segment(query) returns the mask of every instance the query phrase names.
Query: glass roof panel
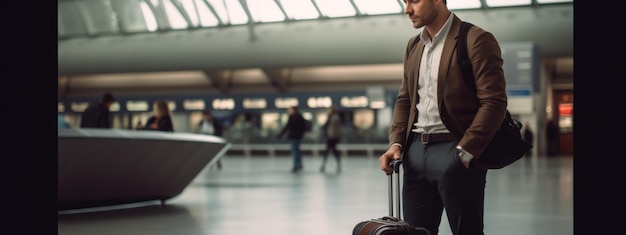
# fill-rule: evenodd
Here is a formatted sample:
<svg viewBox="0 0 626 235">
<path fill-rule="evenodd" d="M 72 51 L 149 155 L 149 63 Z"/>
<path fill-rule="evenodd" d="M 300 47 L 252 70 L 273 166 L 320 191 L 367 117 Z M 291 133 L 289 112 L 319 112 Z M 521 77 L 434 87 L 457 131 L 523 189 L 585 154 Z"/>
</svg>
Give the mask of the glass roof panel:
<svg viewBox="0 0 626 235">
<path fill-rule="evenodd" d="M 177 0 L 178 2 L 182 7 L 188 16 L 190 21 L 191 25 L 192 26 L 196 27 L 200 25 L 199 15 L 197 10 L 196 9 L 196 5 L 195 0 Z"/>
<path fill-rule="evenodd" d="M 447 0 L 447 5 L 448 9 L 452 10 L 465 9 L 474 9 L 479 8 L 482 6 L 480 0 Z"/>
<path fill-rule="evenodd" d="M 532 2 L 532 0 L 485 0 L 487 6 L 492 7 L 498 7 L 511 6 L 530 5 Z"/>
<path fill-rule="evenodd" d="M 285 20 L 285 16 L 278 6 L 274 0 L 247 0 L 246 2 L 249 10 L 252 17 L 255 22 L 276 22 Z"/>
<path fill-rule="evenodd" d="M 219 25 L 219 21 L 216 15 L 212 12 L 207 4 L 204 0 L 195 0 L 197 13 L 199 16 L 200 22 L 200 26 L 205 27 L 210 27 Z"/>
<path fill-rule="evenodd" d="M 362 14 L 371 15 L 386 14 L 395 13 L 399 13 L 403 12 L 404 8 L 397 0 L 354 0 L 354 2 L 357 7 Z"/>
<path fill-rule="evenodd" d="M 148 30 L 147 28 L 146 19 L 142 10 L 141 5 L 146 3 L 142 0 L 114 0 L 116 1 L 111 1 L 111 5 L 115 12 L 116 16 L 121 23 L 120 26 L 126 32 L 144 32 Z M 152 12 L 149 13 L 152 14 Z"/>
<path fill-rule="evenodd" d="M 335 17 L 356 16 L 356 9 L 352 5 L 349 0 L 314 0 L 323 15 L 329 17 Z"/>
<path fill-rule="evenodd" d="M 231 22 L 230 21 L 227 9 L 226 11 L 226 6 L 224 0 L 207 0 L 212 8 L 213 8 L 220 19 L 224 24 L 228 24 Z"/>
<path fill-rule="evenodd" d="M 573 0 L 538 0 L 536 1 L 540 4 L 547 3 L 560 3 L 569 2 L 573 2 Z"/>
<path fill-rule="evenodd" d="M 181 14 L 181 13 L 178 9 L 170 0 L 165 0 L 167 1 L 163 1 L 167 15 L 169 24 L 171 28 L 176 29 L 183 29 L 188 27 L 188 24 L 186 20 Z"/>
<path fill-rule="evenodd" d="M 231 24 L 235 25 L 240 24 L 244 24 L 248 23 L 249 20 L 247 15 L 245 11 L 238 0 L 224 0 L 225 2 L 225 8 L 228 13 L 229 19 Z"/>
<path fill-rule="evenodd" d="M 77 1 L 77 5 L 85 18 L 86 31 L 90 34 L 111 33 L 119 33 L 119 30 L 116 16 L 112 9 L 109 1 Z"/>
<path fill-rule="evenodd" d="M 280 0 L 280 3 L 285 11 L 289 19 L 299 20 L 310 19 L 314 19 L 319 17 L 319 14 L 315 8 L 311 0 Z"/>
<path fill-rule="evenodd" d="M 59 36 L 67 36 L 75 34 L 81 35 L 86 33 L 82 18 L 81 17 L 78 10 L 74 4 L 74 2 L 64 1 L 59 1 L 57 11 L 57 28 Z"/>
<path fill-rule="evenodd" d="M 250 20 L 249 13 L 256 22 L 278 22 L 288 20 L 305 20 L 323 17 L 343 17 L 356 16 L 358 12 L 364 15 L 389 14 L 402 14 L 405 6 L 402 0 L 246 0 L 245 4 L 248 8 L 249 14 L 242 5 L 242 0 L 59 0 L 57 12 L 57 27 L 59 39 L 76 36 L 97 36 L 101 34 L 107 34 L 125 32 L 151 32 L 159 30 L 158 23 L 162 20 L 169 21 L 170 28 L 181 29 L 196 27 L 213 27 L 221 25 L 230 25 L 247 24 Z M 455 10 L 475 9 L 479 8 L 529 6 L 535 4 L 573 3 L 573 0 L 448 0 L 448 9 Z M 167 19 L 160 19 L 161 15 Z M 481 2 L 485 3 L 484 7 Z"/>
<path fill-rule="evenodd" d="M 146 23 L 146 27 L 148 31 L 153 32 L 157 30 L 158 29 L 158 25 L 156 19 L 156 18 L 150 7 L 149 7 L 145 1 L 140 2 L 140 7 Z"/>
</svg>

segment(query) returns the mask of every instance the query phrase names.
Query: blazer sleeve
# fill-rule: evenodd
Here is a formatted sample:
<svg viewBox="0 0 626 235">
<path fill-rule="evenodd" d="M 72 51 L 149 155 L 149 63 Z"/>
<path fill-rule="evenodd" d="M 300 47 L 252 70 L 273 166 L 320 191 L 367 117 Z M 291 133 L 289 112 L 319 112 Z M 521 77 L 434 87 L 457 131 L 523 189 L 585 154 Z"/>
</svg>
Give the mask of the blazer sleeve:
<svg viewBox="0 0 626 235">
<path fill-rule="evenodd" d="M 479 104 L 475 115 L 468 128 L 464 131 L 463 136 L 459 142 L 461 146 L 477 158 L 481 158 L 480 157 L 500 126 L 505 115 L 507 107 L 506 82 L 502 65 L 503 63 L 500 47 L 494 35 L 478 27 L 472 27 L 468 34 L 468 54 L 472 63 L 476 88 L 476 94 Z"/>
<path fill-rule="evenodd" d="M 417 96 L 411 86 L 414 84 L 413 74 L 410 74 L 410 70 L 412 70 L 417 62 L 418 55 L 410 54 L 419 46 L 414 46 L 412 45 L 418 36 L 413 36 L 407 43 L 403 59 L 404 67 L 404 71 L 402 81 L 396 97 L 396 101 L 394 107 L 393 120 L 390 127 L 388 139 L 390 147 L 393 143 L 398 143 L 405 147 L 406 137 L 412 123 L 408 120 L 416 114 L 411 114 L 413 95 Z"/>
</svg>

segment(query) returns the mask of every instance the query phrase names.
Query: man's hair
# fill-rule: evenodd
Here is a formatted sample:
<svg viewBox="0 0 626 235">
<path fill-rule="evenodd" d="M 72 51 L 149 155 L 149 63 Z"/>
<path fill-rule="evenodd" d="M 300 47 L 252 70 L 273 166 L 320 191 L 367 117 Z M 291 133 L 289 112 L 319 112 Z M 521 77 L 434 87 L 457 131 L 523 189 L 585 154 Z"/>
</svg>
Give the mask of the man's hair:
<svg viewBox="0 0 626 235">
<path fill-rule="evenodd" d="M 103 94 L 101 98 L 101 102 L 104 103 L 110 103 L 115 101 L 114 96 L 109 92 L 107 92 Z"/>
</svg>

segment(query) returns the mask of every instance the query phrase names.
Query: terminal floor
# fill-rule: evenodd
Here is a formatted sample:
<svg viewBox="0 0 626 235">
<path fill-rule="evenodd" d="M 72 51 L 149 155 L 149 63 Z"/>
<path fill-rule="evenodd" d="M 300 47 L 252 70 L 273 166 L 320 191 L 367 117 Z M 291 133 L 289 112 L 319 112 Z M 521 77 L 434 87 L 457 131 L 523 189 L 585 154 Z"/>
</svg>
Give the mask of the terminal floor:
<svg viewBox="0 0 626 235">
<path fill-rule="evenodd" d="M 319 172 L 321 158 L 310 156 L 304 158 L 304 171 L 294 174 L 290 172 L 291 157 L 244 157 L 226 156 L 222 159 L 223 169 L 204 169 L 180 195 L 167 201 L 163 206 L 158 201 L 119 206 L 62 211 L 58 211 L 58 235 L 173 235 L 320 235 L 344 235 L 351 234 L 353 226 L 360 221 L 388 215 L 388 178 L 379 170 L 378 159 L 374 157 L 347 157 L 342 159 L 342 173 L 336 173 L 334 158 L 328 158 L 326 174 Z M 485 217 L 485 235 L 573 235 L 573 155 L 556 157 L 526 157 L 504 169 L 490 170 L 487 175 Z M 444 214 L 440 228 L 440 235 L 452 235 Z"/>
</svg>

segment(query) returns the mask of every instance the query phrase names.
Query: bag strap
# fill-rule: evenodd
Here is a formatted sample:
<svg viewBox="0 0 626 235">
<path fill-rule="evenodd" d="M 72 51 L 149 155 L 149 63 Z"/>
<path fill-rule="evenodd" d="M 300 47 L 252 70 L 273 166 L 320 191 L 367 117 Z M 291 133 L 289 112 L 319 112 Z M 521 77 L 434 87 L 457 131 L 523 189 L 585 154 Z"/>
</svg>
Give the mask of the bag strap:
<svg viewBox="0 0 626 235">
<path fill-rule="evenodd" d="M 461 23 L 461 27 L 459 35 L 457 41 L 457 49 L 458 63 L 461 67 L 463 72 L 463 76 L 466 81 L 468 86 L 472 88 L 472 90 L 476 91 L 476 86 L 475 82 L 473 78 L 473 70 L 471 62 L 469 58 L 467 46 L 467 36 L 469 29 L 474 25 L 470 23 L 463 21 Z"/>
<path fill-rule="evenodd" d="M 463 76 L 466 81 L 467 85 L 472 88 L 472 90 L 476 91 L 476 85 L 474 80 L 472 64 L 469 58 L 467 47 L 467 36 L 469 29 L 474 25 L 470 23 L 463 21 L 461 25 L 459 36 L 457 40 L 457 49 L 458 63 L 461 67 L 463 72 Z M 512 118 L 511 115 L 507 108 L 505 115 L 505 123 L 509 123 L 509 125 L 514 125 L 518 130 L 522 128 L 522 123 Z"/>
<path fill-rule="evenodd" d="M 467 85 L 472 88 L 472 90 L 476 91 L 476 85 L 474 80 L 473 71 L 472 65 L 467 52 L 467 36 L 469 29 L 474 25 L 468 22 L 462 22 L 460 31 L 459 36 L 457 40 L 457 50 L 458 62 L 461 67 L 463 71 L 463 76 L 466 81 Z M 507 108 L 505 116 L 504 122 L 514 126 L 519 130 L 522 128 L 522 123 L 512 118 L 511 115 Z"/>
</svg>

